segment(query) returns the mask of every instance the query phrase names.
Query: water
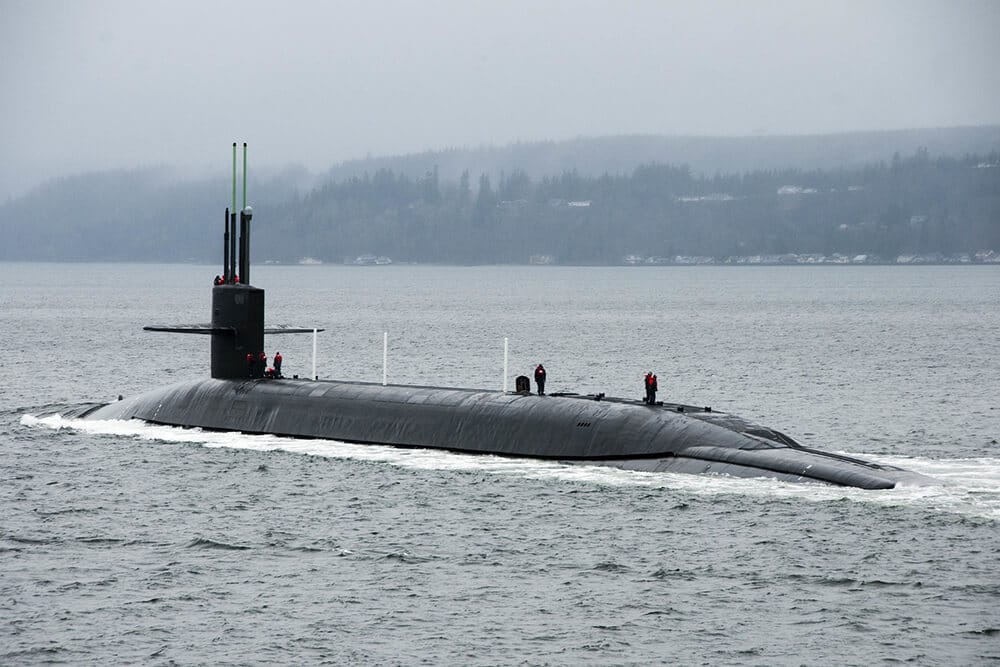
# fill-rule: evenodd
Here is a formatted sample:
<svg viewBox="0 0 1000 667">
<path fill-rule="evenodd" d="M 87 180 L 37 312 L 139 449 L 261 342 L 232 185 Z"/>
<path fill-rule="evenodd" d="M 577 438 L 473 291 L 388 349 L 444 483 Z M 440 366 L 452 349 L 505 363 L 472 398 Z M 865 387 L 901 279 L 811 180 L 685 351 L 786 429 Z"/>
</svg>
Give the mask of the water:
<svg viewBox="0 0 1000 667">
<path fill-rule="evenodd" d="M 527 373 L 541 360 L 549 371 L 549 388 L 639 397 L 643 372 L 658 372 L 662 397 L 713 406 L 780 429 L 808 445 L 900 465 L 944 480 L 945 485 L 875 492 L 768 481 L 635 472 L 485 457 L 37 416 L 52 406 L 100 400 L 206 374 L 208 347 L 205 337 L 142 333 L 142 324 L 206 322 L 213 266 L 0 264 L 3 398 L 0 414 L 0 662 L 13 665 L 45 662 L 429 664 L 760 664 L 983 663 L 1000 660 L 1000 410 L 1000 271 L 995 267 L 664 267 L 638 268 L 258 267 L 253 281 L 267 289 L 269 323 L 321 326 L 318 371 L 321 377 L 381 380 L 382 331 L 390 332 L 390 381 L 500 387 L 503 336 L 511 336 L 511 371 Z M 269 339 L 267 352 L 282 351 L 286 373 L 310 374 L 311 336 Z"/>
</svg>

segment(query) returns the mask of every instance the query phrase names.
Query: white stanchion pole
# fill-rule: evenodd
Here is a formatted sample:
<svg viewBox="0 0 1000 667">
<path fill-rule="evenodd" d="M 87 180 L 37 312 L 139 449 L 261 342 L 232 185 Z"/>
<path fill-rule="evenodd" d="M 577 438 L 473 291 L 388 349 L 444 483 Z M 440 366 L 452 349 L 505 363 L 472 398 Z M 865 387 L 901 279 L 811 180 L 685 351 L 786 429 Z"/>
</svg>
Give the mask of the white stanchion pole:
<svg viewBox="0 0 1000 667">
<path fill-rule="evenodd" d="M 388 336 L 387 332 L 384 332 L 383 337 L 383 364 L 382 385 L 385 386 L 387 385 L 387 369 L 388 347 Z"/>
<path fill-rule="evenodd" d="M 312 376 L 314 380 L 319 380 L 316 372 L 317 344 L 317 329 L 315 328 L 313 329 L 312 350 Z"/>
<path fill-rule="evenodd" d="M 508 361 L 509 341 L 509 337 L 504 337 L 504 352 L 503 375 L 503 381 L 502 385 L 504 394 L 508 391 Z"/>
</svg>

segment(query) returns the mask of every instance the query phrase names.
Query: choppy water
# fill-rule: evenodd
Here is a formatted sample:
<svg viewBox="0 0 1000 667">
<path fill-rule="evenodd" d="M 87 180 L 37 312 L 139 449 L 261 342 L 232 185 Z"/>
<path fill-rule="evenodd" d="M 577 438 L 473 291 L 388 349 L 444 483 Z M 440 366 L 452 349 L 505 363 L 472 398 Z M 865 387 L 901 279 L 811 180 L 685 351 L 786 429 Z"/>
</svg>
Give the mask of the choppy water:
<svg viewBox="0 0 1000 667">
<path fill-rule="evenodd" d="M 287 663 L 575 664 L 726 663 L 764 664 L 983 663 L 1000 660 L 1000 433 L 1000 272 L 994 267 L 677 267 L 633 268 L 259 267 L 253 281 L 268 290 L 269 322 L 327 327 L 318 347 L 320 376 L 380 380 L 382 331 L 390 331 L 390 381 L 500 387 L 503 336 L 511 336 L 511 371 L 526 372 L 541 360 L 549 371 L 549 387 L 639 396 L 643 371 L 657 371 L 663 397 L 714 406 L 781 429 L 805 444 L 889 462 L 940 478 L 945 485 L 875 492 L 758 480 L 642 473 L 551 463 L 187 430 L 119 422 L 85 422 L 37 416 L 53 405 L 100 400 L 207 373 L 207 339 L 142 333 L 142 324 L 207 321 L 212 267 L 0 264 L 3 391 L 0 429 L 0 662 Z M 279 338 L 287 372 L 310 373 L 311 339 Z"/>
</svg>

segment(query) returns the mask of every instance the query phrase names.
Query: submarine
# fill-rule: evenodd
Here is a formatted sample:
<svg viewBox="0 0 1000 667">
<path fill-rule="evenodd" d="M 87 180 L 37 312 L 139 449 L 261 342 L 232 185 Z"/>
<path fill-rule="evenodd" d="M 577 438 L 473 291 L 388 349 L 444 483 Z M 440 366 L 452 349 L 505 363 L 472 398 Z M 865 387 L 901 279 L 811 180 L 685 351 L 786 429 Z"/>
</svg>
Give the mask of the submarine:
<svg viewBox="0 0 1000 667">
<path fill-rule="evenodd" d="M 208 335 L 211 347 L 211 377 L 185 381 L 110 403 L 80 405 L 63 416 L 100 420 L 141 420 L 154 424 L 300 438 L 320 438 L 362 444 L 431 449 L 607 466 L 637 471 L 712 474 L 826 484 L 865 489 L 891 489 L 900 484 L 921 485 L 938 481 L 908 470 L 803 446 L 779 431 L 707 407 L 609 397 L 601 393 L 533 395 L 522 376 L 515 391 L 327 380 L 262 376 L 251 361 L 264 349 L 264 335 L 315 333 L 315 329 L 287 326 L 265 327 L 265 291 L 250 284 L 250 231 L 253 211 L 246 204 L 246 147 L 243 143 L 243 206 L 239 211 L 239 231 L 237 243 L 236 181 L 236 147 L 233 143 L 233 207 L 226 209 L 223 237 L 223 270 L 212 289 L 210 324 L 146 326 L 149 331 Z"/>
</svg>

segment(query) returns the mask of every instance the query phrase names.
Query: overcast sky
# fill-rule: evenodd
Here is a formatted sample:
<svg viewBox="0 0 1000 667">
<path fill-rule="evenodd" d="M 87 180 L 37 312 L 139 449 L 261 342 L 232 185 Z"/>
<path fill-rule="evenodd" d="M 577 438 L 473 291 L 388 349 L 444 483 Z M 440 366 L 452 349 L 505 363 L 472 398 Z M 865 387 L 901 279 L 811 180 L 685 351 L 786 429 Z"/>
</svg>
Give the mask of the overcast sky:
<svg viewBox="0 0 1000 667">
<path fill-rule="evenodd" d="M 232 140 L 250 142 L 252 163 L 278 166 L 296 162 L 317 171 L 349 158 L 453 147 L 615 134 L 725 135 L 827 133 L 836 131 L 1000 124 L 1000 2 L 951 0 L 778 1 L 600 2 L 531 0 L 368 2 L 0 0 L 0 198 L 18 193 L 44 178 L 82 170 L 166 164 L 194 170 L 225 169 Z"/>
</svg>

